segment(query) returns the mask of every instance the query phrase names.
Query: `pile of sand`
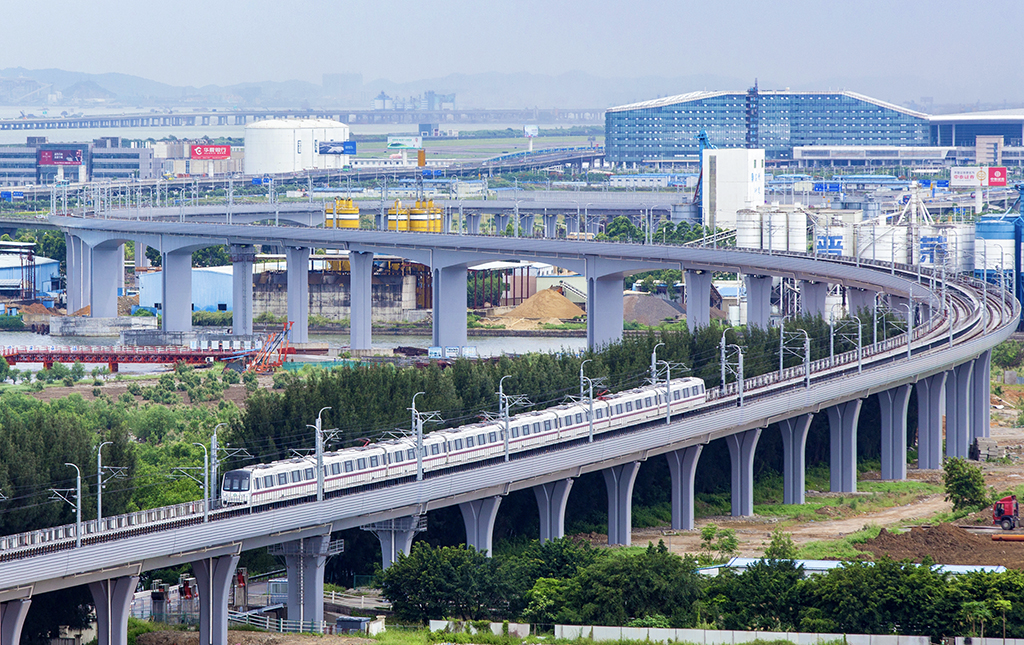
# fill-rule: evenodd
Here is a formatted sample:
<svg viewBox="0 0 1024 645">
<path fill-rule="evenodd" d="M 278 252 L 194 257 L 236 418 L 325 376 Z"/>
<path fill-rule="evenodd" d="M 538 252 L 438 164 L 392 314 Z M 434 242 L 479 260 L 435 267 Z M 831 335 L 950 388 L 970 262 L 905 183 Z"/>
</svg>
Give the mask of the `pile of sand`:
<svg viewBox="0 0 1024 645">
<path fill-rule="evenodd" d="M 876 558 L 886 555 L 895 560 L 909 559 L 918 563 L 927 555 L 939 564 L 986 565 L 1000 565 L 1017 569 L 1024 568 L 1024 542 L 994 542 L 989 535 L 976 535 L 951 524 L 942 524 L 932 527 L 912 528 L 909 532 L 897 535 L 882 529 L 878 537 L 857 547 L 872 552 Z"/>
<path fill-rule="evenodd" d="M 503 318 L 538 319 L 571 319 L 584 314 L 583 310 L 554 289 L 547 289 L 538 292 L 529 298 L 516 308 L 502 316 Z"/>
<path fill-rule="evenodd" d="M 684 314 L 682 306 L 677 303 L 668 301 L 658 296 L 646 294 L 631 294 L 623 296 L 624 321 L 634 321 L 646 326 L 657 326 L 666 321 L 674 322 Z"/>
</svg>

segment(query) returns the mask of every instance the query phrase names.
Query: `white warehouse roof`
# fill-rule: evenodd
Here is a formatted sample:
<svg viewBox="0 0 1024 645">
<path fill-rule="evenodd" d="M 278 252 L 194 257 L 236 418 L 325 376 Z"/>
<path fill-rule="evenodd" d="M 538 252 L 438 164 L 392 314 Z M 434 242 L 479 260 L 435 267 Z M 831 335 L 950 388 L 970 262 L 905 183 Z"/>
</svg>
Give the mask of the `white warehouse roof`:
<svg viewBox="0 0 1024 645">
<path fill-rule="evenodd" d="M 285 118 L 283 119 L 268 119 L 259 121 L 246 125 L 246 129 L 289 129 L 312 128 L 349 128 L 346 124 L 331 119 L 315 118 Z"/>
</svg>

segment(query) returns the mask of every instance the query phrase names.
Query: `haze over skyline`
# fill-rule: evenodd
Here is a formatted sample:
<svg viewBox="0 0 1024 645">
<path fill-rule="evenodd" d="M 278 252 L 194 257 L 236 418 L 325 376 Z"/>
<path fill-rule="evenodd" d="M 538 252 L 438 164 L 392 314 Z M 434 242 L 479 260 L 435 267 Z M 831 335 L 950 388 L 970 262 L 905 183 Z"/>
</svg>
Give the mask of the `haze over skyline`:
<svg viewBox="0 0 1024 645">
<path fill-rule="evenodd" d="M 57 68 L 76 72 L 129 74 L 173 85 L 197 87 L 267 81 L 300 80 L 320 85 L 323 74 L 361 74 L 365 84 L 385 79 L 398 83 L 488 72 L 558 75 L 581 71 L 600 78 L 621 79 L 660 77 L 685 81 L 665 83 L 661 95 L 704 89 L 743 90 L 757 79 L 763 89 L 849 89 L 901 104 L 930 97 L 937 103 L 1019 103 L 1024 101 L 1024 86 L 1016 43 L 1004 25 L 1018 25 L 1024 15 L 1024 2 L 995 0 L 980 4 L 949 0 L 914 1 L 856 0 L 845 2 L 722 0 L 713 3 L 597 0 L 567 2 L 436 0 L 428 4 L 401 0 L 294 0 L 289 4 L 266 0 L 154 3 L 102 0 L 48 7 L 30 0 L 7 0 L 4 4 L 5 41 L 0 67 Z M 697 87 L 697 78 L 716 85 Z"/>
</svg>

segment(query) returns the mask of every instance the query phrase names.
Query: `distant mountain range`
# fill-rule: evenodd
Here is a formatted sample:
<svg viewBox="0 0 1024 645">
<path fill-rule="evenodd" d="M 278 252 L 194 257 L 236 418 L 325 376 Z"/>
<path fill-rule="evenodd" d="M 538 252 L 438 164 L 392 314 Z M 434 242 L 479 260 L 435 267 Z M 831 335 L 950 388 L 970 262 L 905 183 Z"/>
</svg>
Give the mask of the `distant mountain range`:
<svg viewBox="0 0 1024 645">
<path fill-rule="evenodd" d="M 455 109 L 494 108 L 524 108 L 597 109 L 700 90 L 745 91 L 755 80 L 702 74 L 671 77 L 602 78 L 582 71 L 555 75 L 531 73 L 506 73 L 456 74 L 402 83 L 380 78 L 365 83 L 360 74 L 326 74 L 321 84 L 299 81 L 245 83 L 226 86 L 175 86 L 124 73 L 93 74 L 55 69 L 31 70 L 19 67 L 0 70 L 0 105 L 28 106 L 43 105 L 108 105 L 120 107 L 197 106 L 301 108 L 335 107 L 368 110 L 379 95 L 385 94 L 397 104 L 419 105 L 429 91 L 444 96 L 455 94 Z M 958 104 L 940 104 L 928 97 L 930 86 L 928 79 L 881 77 L 877 78 L 829 78 L 817 83 L 790 87 L 794 90 L 847 89 L 925 112 L 936 113 L 1015 107 L 1018 103 L 981 104 L 977 102 Z M 761 89 L 781 89 L 786 86 L 761 80 Z M 887 96 L 887 90 L 896 86 L 902 96 Z"/>
</svg>

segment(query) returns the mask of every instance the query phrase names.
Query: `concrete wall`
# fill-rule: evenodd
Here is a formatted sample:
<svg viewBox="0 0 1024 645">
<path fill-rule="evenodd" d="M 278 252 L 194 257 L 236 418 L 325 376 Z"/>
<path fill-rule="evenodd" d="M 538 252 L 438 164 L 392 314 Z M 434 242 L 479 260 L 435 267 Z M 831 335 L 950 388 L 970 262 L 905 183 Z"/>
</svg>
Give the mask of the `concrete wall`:
<svg viewBox="0 0 1024 645">
<path fill-rule="evenodd" d="M 416 276 L 374 276 L 372 284 L 372 320 L 379 322 L 394 322 L 416 319 L 413 311 L 416 307 Z M 346 319 L 350 317 L 351 297 L 349 275 L 310 274 L 309 295 L 309 314 L 322 316 L 332 320 Z M 260 282 L 254 285 L 253 302 L 253 312 L 254 318 L 267 311 L 279 317 L 287 314 L 287 287 L 285 273 L 268 273 L 259 275 Z"/>
<path fill-rule="evenodd" d="M 157 317 L 135 317 L 97 318 L 78 316 L 51 316 L 50 321 L 50 336 L 119 336 L 122 331 L 133 329 L 157 329 Z"/>
<path fill-rule="evenodd" d="M 843 641 L 849 645 L 930 645 L 929 636 L 872 635 L 747 631 L 617 627 L 607 626 L 579 626 L 555 625 L 555 637 L 569 639 L 589 638 L 596 641 L 617 640 L 621 639 L 656 642 L 682 642 L 703 645 L 733 645 L 757 640 L 787 640 L 798 645 L 811 645 L 831 641 Z M 998 645 L 998 639 L 984 639 L 993 642 L 982 644 L 975 638 L 971 645 Z M 965 645 L 960 638 L 955 645 Z M 1008 645 L 1024 645 L 1024 640 L 1019 644 L 1006 643 Z"/>
<path fill-rule="evenodd" d="M 469 623 L 462 624 L 443 620 L 429 620 L 429 629 L 432 631 L 453 631 L 451 632 L 465 631 L 471 634 L 477 633 L 477 630 Z M 514 623 L 510 622 L 508 625 L 508 633 L 517 637 L 524 638 L 528 637 L 530 633 L 530 624 L 521 623 Z M 504 631 L 504 623 L 499 623 L 491 622 L 489 625 L 490 631 L 495 635 L 502 635 Z"/>
</svg>

